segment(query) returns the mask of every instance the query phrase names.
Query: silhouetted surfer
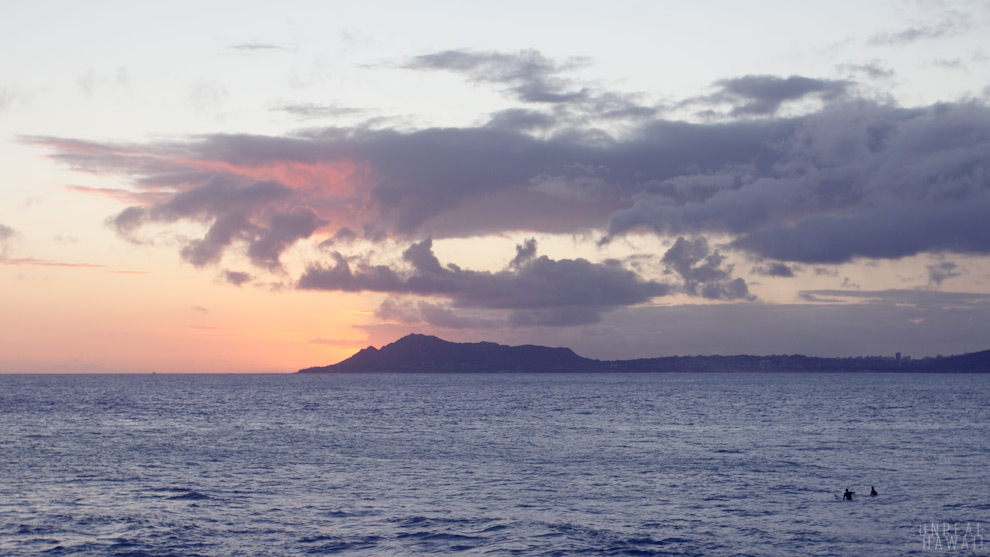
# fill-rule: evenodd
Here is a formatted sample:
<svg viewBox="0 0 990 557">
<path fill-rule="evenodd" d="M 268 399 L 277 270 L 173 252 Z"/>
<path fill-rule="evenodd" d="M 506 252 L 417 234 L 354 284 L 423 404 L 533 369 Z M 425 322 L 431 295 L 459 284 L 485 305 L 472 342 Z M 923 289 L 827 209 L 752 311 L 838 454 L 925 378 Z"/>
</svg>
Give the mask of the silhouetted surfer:
<svg viewBox="0 0 990 557">
<path fill-rule="evenodd" d="M 878 495 L 874 487 L 872 485 L 871 488 L 870 496 L 873 497 L 874 497 Z"/>
<path fill-rule="evenodd" d="M 843 496 L 843 499 L 852 501 L 854 492 L 849 491 L 847 487 Z"/>
</svg>

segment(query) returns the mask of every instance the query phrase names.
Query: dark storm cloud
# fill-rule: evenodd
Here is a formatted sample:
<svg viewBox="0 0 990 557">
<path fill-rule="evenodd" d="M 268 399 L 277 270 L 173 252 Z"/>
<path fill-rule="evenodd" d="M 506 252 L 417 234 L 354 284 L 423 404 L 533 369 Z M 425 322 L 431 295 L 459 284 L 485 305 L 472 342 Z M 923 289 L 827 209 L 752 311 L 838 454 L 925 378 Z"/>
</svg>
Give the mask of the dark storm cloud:
<svg viewBox="0 0 990 557">
<path fill-rule="evenodd" d="M 313 265 L 300 278 L 298 286 L 303 289 L 340 291 L 370 291 L 394 294 L 441 297 L 450 300 L 455 307 L 510 310 L 509 321 L 515 323 L 563 325 L 597 322 L 601 313 L 620 307 L 638 304 L 673 292 L 668 284 L 645 280 L 635 273 L 612 263 L 595 264 L 583 259 L 555 260 L 535 254 L 535 242 L 517 248 L 517 255 L 509 269 L 496 272 L 484 272 L 462 269 L 455 265 L 442 265 L 432 251 L 432 239 L 410 245 L 403 255 L 405 266 L 400 268 L 349 260 L 340 254 L 335 254 L 332 266 Z"/>
</svg>

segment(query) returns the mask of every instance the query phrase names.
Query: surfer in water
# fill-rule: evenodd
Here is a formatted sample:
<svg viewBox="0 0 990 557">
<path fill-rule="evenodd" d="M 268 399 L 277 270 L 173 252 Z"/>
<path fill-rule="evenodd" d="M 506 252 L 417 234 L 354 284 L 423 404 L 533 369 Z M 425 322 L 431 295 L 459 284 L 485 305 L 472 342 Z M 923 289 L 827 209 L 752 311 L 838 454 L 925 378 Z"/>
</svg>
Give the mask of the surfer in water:
<svg viewBox="0 0 990 557">
<path fill-rule="evenodd" d="M 875 489 L 875 487 L 871 486 L 871 490 L 870 495 L 872 497 L 874 497 L 878 495 Z"/>
<path fill-rule="evenodd" d="M 843 496 L 843 499 L 852 501 L 854 492 L 849 491 L 847 487 Z"/>
</svg>

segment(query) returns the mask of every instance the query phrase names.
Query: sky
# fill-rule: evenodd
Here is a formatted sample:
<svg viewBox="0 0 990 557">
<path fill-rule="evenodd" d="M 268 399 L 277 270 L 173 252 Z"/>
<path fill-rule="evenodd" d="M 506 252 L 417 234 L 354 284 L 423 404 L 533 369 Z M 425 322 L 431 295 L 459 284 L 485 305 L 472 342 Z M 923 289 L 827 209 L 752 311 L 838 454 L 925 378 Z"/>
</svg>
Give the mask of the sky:
<svg viewBox="0 0 990 557">
<path fill-rule="evenodd" d="M 285 372 L 340 361 L 366 346 L 381 346 L 413 332 L 459 341 L 566 346 L 591 359 L 621 359 L 693 354 L 944 355 L 990 350 L 990 44 L 990 1 L 790 2 L 200 2 L 39 2 L 8 2 L 0 25 L 0 372 Z"/>
</svg>

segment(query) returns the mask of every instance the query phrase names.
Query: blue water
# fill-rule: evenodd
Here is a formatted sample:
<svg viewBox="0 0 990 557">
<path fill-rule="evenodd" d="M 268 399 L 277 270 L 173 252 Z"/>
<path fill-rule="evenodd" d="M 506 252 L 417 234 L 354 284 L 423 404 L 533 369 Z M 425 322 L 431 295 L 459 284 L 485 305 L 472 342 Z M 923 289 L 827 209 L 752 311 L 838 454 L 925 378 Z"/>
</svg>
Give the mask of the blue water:
<svg viewBox="0 0 990 557">
<path fill-rule="evenodd" d="M 866 555 L 990 554 L 990 375 L 835 374 L 425 375 L 152 375 L 0 376 L 0 555 L 289 555 L 338 553 L 360 555 L 458 554 L 515 555 Z M 853 502 L 836 500 L 846 487 L 858 493 Z M 874 485 L 880 496 L 864 497 Z"/>
</svg>

